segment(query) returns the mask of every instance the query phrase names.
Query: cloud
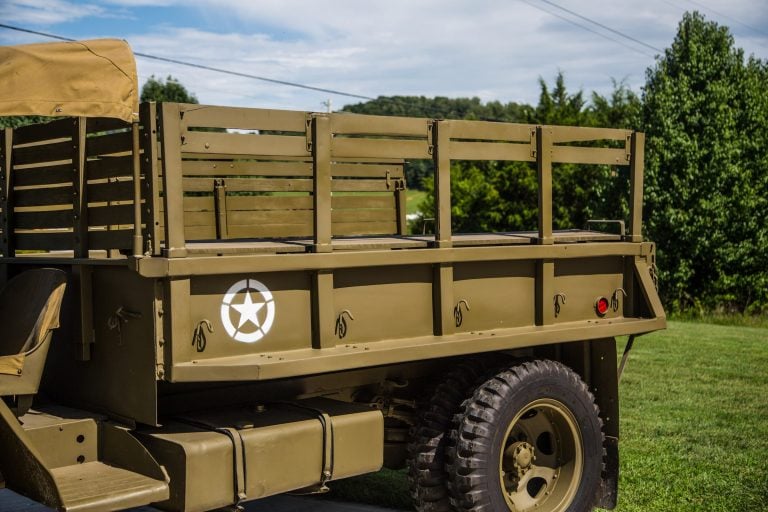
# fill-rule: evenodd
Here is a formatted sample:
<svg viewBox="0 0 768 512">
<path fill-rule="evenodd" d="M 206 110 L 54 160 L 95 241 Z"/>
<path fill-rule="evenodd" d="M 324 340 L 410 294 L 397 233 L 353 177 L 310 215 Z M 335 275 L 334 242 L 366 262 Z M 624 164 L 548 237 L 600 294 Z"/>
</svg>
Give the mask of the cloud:
<svg viewBox="0 0 768 512">
<path fill-rule="evenodd" d="M 65 0 L 4 0 L 0 5 L 0 19 L 10 23 L 26 23 L 40 25 L 50 25 L 73 21 L 89 17 L 107 15 L 108 10 L 95 4 L 69 2 Z"/>
<path fill-rule="evenodd" d="M 67 6 L 70 19 L 80 18 L 80 32 L 126 38 L 136 51 L 274 78 L 367 95 L 477 96 L 484 100 L 537 102 L 539 76 L 551 81 L 560 69 L 564 71 L 569 89 L 609 93 L 612 79 L 624 80 L 637 91 L 643 84 L 646 69 L 653 64 L 652 51 L 624 39 L 622 46 L 544 11 L 549 10 L 612 38 L 620 37 L 537 0 L 419 0 L 391 0 L 387 2 L 280 0 L 106 0 L 95 6 L 68 3 L 63 0 L 41 0 L 52 5 Z M 319 109 L 329 95 L 147 60 L 137 60 L 142 82 L 150 75 L 175 75 L 205 103 L 307 109 Z M 650 0 L 646 2 L 582 0 L 552 0 L 556 3 L 660 49 L 670 45 L 683 10 L 698 8 L 689 0 Z M 768 13 L 756 8 L 750 0 L 732 0 L 723 8 L 725 0 L 706 0 L 712 7 L 767 31 Z M 94 19 L 117 12 L 132 15 L 142 23 L 127 24 L 123 33 L 103 34 Z M 739 43 L 749 52 L 764 54 L 768 39 L 737 24 L 731 25 Z M 13 5 L 30 7 L 32 1 L 10 0 Z M 335 106 L 356 100 L 334 97 Z"/>
</svg>

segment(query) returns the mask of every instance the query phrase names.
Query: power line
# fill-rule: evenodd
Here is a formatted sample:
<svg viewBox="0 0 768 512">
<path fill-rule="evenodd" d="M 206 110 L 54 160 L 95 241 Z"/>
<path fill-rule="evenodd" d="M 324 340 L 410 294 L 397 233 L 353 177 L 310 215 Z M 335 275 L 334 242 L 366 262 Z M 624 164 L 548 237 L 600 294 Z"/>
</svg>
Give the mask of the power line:
<svg viewBox="0 0 768 512">
<path fill-rule="evenodd" d="M 690 3 L 704 9 L 708 10 L 717 15 L 721 17 L 736 23 L 751 30 L 764 36 L 768 36 L 768 32 L 762 30 L 749 25 L 737 19 L 715 10 L 699 2 L 692 0 L 686 0 Z"/>
<path fill-rule="evenodd" d="M 210 71 L 241 77 L 254 79 L 262 81 L 291 87 L 304 89 L 353 98 L 367 100 L 374 100 L 375 98 L 368 96 L 331 89 L 313 86 L 240 72 L 198 64 L 190 62 L 158 56 L 139 52 L 133 52 L 135 56 L 158 61 L 170 63 Z M 58 40 L 70 42 L 75 41 L 74 39 L 15 26 L 0 23 L 0 28 L 5 28 L 11 30 L 28 33 Z"/>
<path fill-rule="evenodd" d="M 549 0 L 540 0 L 540 1 L 558 9 L 568 13 L 590 23 L 602 28 L 619 36 L 634 42 L 657 52 L 661 53 L 663 50 L 646 43 L 638 39 L 621 32 L 601 23 L 591 19 L 576 12 L 561 6 Z"/>
<path fill-rule="evenodd" d="M 541 11 L 556 17 L 569 23 L 620 45 L 631 50 L 646 56 L 654 58 L 654 55 L 630 45 L 590 28 L 571 19 L 546 9 L 543 7 L 534 3 L 529 0 L 519 0 L 530 6 Z"/>
</svg>

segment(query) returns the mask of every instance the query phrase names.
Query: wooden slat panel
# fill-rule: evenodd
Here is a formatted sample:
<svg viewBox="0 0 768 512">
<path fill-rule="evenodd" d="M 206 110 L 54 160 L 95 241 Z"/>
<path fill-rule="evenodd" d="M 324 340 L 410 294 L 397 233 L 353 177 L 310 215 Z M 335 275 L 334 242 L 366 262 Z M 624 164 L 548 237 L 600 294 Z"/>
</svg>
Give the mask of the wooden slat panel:
<svg viewBox="0 0 768 512">
<path fill-rule="evenodd" d="M 569 146 L 553 146 L 552 153 L 552 162 L 564 163 L 587 164 L 622 165 L 629 165 L 626 151 L 622 149 L 596 148 L 589 148 Z"/>
<path fill-rule="evenodd" d="M 206 175 L 215 176 L 241 176 L 245 175 L 262 176 L 312 176 L 312 162 L 273 162 L 269 161 L 251 162 L 236 161 L 232 162 L 212 160 L 184 160 L 182 164 L 183 175 L 196 176 Z"/>
<path fill-rule="evenodd" d="M 306 209 L 311 210 L 313 206 L 312 196 L 307 195 L 305 196 L 227 196 L 227 207 L 228 211 L 246 210 L 244 211 L 261 210 L 301 210 Z"/>
<path fill-rule="evenodd" d="M 74 211 L 71 208 L 67 210 L 37 211 L 29 212 L 16 212 L 13 217 L 14 228 L 19 229 L 43 229 L 72 228 Z"/>
<path fill-rule="evenodd" d="M 390 187 L 387 188 L 386 180 L 380 179 L 334 179 L 332 182 L 332 191 L 337 192 L 350 192 L 354 191 L 365 192 L 390 192 L 394 191 L 394 184 L 390 182 Z"/>
<path fill-rule="evenodd" d="M 605 140 L 617 140 L 626 141 L 633 131 L 629 130 L 605 128 L 578 127 L 552 126 L 553 139 L 553 143 Z"/>
<path fill-rule="evenodd" d="M 106 157 L 95 160 L 90 160 L 86 163 L 87 175 L 87 180 L 99 179 L 132 175 L 132 156 L 128 156 L 110 157 Z"/>
<path fill-rule="evenodd" d="M 133 184 L 132 180 L 109 183 L 91 184 L 87 185 L 87 192 L 88 202 L 92 203 L 110 201 L 133 201 Z"/>
<path fill-rule="evenodd" d="M 14 190 L 14 205 L 20 207 L 35 206 L 56 205 L 65 204 L 71 206 L 73 197 L 74 189 L 71 185 L 66 187 L 42 188 L 19 190 Z"/>
<path fill-rule="evenodd" d="M 183 153 L 189 152 L 202 154 L 217 153 L 236 155 L 292 156 L 309 156 L 306 145 L 306 138 L 297 136 L 261 135 L 252 135 L 206 132 L 185 132 L 184 141 L 182 148 Z"/>
<path fill-rule="evenodd" d="M 305 133 L 307 112 L 248 108 L 207 106 L 186 104 L 181 106 L 182 118 L 182 124 L 184 128 L 192 126 L 199 127 L 211 127 L 241 129 L 286 131 Z"/>
<path fill-rule="evenodd" d="M 195 212 L 185 212 L 184 217 L 184 222 L 185 226 L 215 226 L 216 222 L 215 212 L 201 211 Z"/>
<path fill-rule="evenodd" d="M 194 211 L 212 211 L 215 209 L 214 205 L 214 201 L 213 197 L 183 197 L 183 207 L 185 212 Z"/>
<path fill-rule="evenodd" d="M 331 114 L 331 131 L 335 134 L 355 134 L 378 135 L 427 137 L 431 120 L 423 118 L 416 118 L 368 115 Z"/>
<path fill-rule="evenodd" d="M 308 192 L 312 190 L 312 181 L 308 179 L 295 179 L 246 178 L 242 179 L 230 179 L 226 180 L 227 191 L 254 192 L 285 192 L 289 191 Z M 185 192 L 213 192 L 214 184 L 214 178 L 183 178 L 183 188 Z"/>
<path fill-rule="evenodd" d="M 130 249 L 132 246 L 133 229 L 122 229 L 120 230 L 101 230 L 89 231 L 88 236 L 88 244 L 90 249 Z"/>
<path fill-rule="evenodd" d="M 131 132 L 120 132 L 109 134 L 86 138 L 86 155 L 90 157 L 107 154 L 130 152 L 132 151 L 132 136 Z"/>
<path fill-rule="evenodd" d="M 309 237 L 313 235 L 312 221 L 308 223 L 251 225 L 246 226 L 240 225 L 232 225 L 228 227 L 228 231 L 230 238 L 275 238 L 298 237 Z"/>
<path fill-rule="evenodd" d="M 71 160 L 72 156 L 72 141 L 64 141 L 55 143 L 14 149 L 13 154 L 13 160 L 14 166 L 56 161 Z"/>
<path fill-rule="evenodd" d="M 362 210 L 336 210 L 332 211 L 332 223 L 339 223 L 370 222 L 378 221 L 389 222 L 395 220 L 397 212 L 393 209 L 364 209 Z"/>
<path fill-rule="evenodd" d="M 532 154 L 532 146 L 529 144 L 505 143 L 467 142 L 461 142 L 451 141 L 449 144 L 448 156 L 453 160 L 491 160 L 514 161 L 536 161 Z"/>
<path fill-rule="evenodd" d="M 88 118 L 86 123 L 87 129 L 87 133 L 92 133 L 115 130 L 126 129 L 130 127 L 130 123 L 127 123 L 119 119 L 107 118 Z"/>
<path fill-rule="evenodd" d="M 72 164 L 62 164 L 53 166 L 32 168 L 28 169 L 14 170 L 14 186 L 31 186 L 53 184 L 57 184 L 72 183 L 73 175 Z"/>
<path fill-rule="evenodd" d="M 341 158 L 348 157 L 390 158 L 394 157 L 403 158 L 426 159 L 431 158 L 426 140 L 371 139 L 363 138 L 334 138 L 332 145 L 332 156 Z"/>
<path fill-rule="evenodd" d="M 358 209 L 375 208 L 389 208 L 394 209 L 396 205 L 394 195 L 390 194 L 384 195 L 365 195 L 343 196 L 332 196 L 332 207 L 335 209 Z"/>
<path fill-rule="evenodd" d="M 338 236 L 357 235 L 374 235 L 393 234 L 397 233 L 397 225 L 394 220 L 390 222 L 363 222 L 333 223 L 333 234 Z"/>
<path fill-rule="evenodd" d="M 216 229 L 214 225 L 208 226 L 184 226 L 184 235 L 186 240 L 208 240 L 216 238 Z"/>
<path fill-rule="evenodd" d="M 228 211 L 227 218 L 227 222 L 229 226 L 240 225 L 280 224 L 300 224 L 312 222 L 312 209 L 305 210 L 288 210 L 284 211 L 278 210 L 231 211 Z"/>
<path fill-rule="evenodd" d="M 389 170 L 391 179 L 400 179 L 404 177 L 403 165 L 381 164 L 340 163 L 333 163 L 331 167 L 331 174 L 335 177 L 372 177 L 384 178 Z"/>
<path fill-rule="evenodd" d="M 90 226 L 124 225 L 133 224 L 134 220 L 133 204 L 127 205 L 118 205 L 98 207 L 88 207 L 88 221 Z"/>
<path fill-rule="evenodd" d="M 73 232 L 36 232 L 34 233 L 15 233 L 14 238 L 16 249 L 29 250 L 63 250 L 72 249 L 73 245 Z"/>
<path fill-rule="evenodd" d="M 65 118 L 52 121 L 47 123 L 35 124 L 17 128 L 14 130 L 13 145 L 25 144 L 45 140 L 61 138 L 65 137 L 70 138 L 74 119 L 70 118 Z"/>
<path fill-rule="evenodd" d="M 451 120 L 442 122 L 450 126 L 450 138 L 455 139 L 465 139 L 510 141 L 521 142 L 530 142 L 536 128 L 534 125 L 478 121 Z"/>
</svg>

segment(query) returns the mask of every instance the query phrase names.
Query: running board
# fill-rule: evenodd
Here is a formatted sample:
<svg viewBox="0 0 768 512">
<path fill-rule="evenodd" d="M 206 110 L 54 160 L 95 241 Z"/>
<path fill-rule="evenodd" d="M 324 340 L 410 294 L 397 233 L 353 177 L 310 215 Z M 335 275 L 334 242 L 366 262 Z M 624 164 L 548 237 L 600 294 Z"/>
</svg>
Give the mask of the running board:
<svg viewBox="0 0 768 512">
<path fill-rule="evenodd" d="M 37 411 L 17 419 L 2 399 L 0 399 L 0 469 L 8 488 L 54 509 L 67 512 L 105 512 L 147 505 L 169 499 L 168 476 L 141 444 L 123 427 L 71 409 L 53 409 L 46 412 Z"/>
</svg>

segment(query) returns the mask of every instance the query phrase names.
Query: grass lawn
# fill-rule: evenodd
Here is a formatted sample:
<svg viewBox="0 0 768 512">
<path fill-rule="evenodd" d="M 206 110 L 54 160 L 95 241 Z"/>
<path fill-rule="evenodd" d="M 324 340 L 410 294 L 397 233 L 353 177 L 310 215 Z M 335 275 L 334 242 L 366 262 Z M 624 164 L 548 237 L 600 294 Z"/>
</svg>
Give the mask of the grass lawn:
<svg viewBox="0 0 768 512">
<path fill-rule="evenodd" d="M 406 192 L 407 197 L 406 204 L 406 213 L 408 214 L 419 213 L 419 206 L 426 196 L 426 192 L 424 191 L 413 189 L 408 189 Z"/>
<path fill-rule="evenodd" d="M 668 330 L 638 338 L 621 382 L 621 474 L 618 512 L 638 511 L 768 511 L 768 329 L 671 321 Z M 403 509 L 410 508 L 404 471 L 385 471 L 332 484 L 331 498 L 363 502 Z"/>
</svg>

